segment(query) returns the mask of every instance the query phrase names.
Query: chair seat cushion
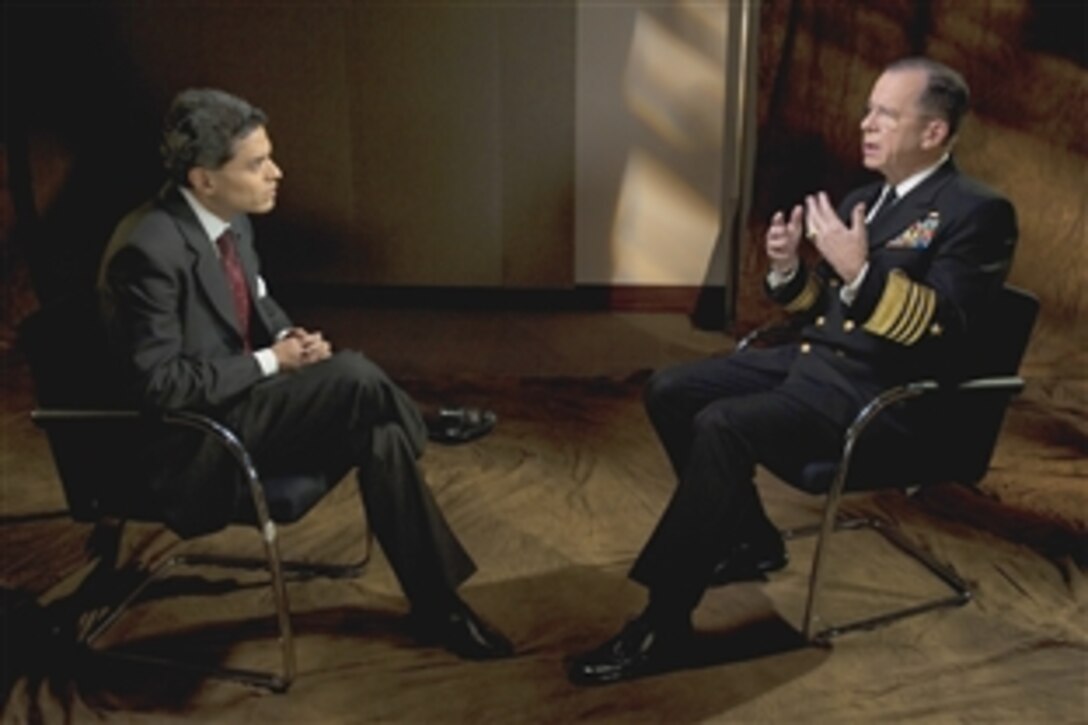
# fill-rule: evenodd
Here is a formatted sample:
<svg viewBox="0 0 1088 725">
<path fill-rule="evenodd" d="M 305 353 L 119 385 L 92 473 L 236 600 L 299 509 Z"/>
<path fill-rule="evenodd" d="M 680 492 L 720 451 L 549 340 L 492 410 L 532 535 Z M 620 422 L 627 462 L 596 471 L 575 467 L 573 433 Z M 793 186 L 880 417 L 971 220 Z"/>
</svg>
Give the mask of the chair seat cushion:
<svg viewBox="0 0 1088 725">
<path fill-rule="evenodd" d="M 806 465 L 799 480 L 791 482 L 796 487 L 810 494 L 820 494 L 826 492 L 830 487 L 838 467 L 838 461 L 820 461 Z"/>
<path fill-rule="evenodd" d="M 261 480 L 270 517 L 273 521 L 283 524 L 292 523 L 300 519 L 318 503 L 339 481 L 342 476 L 332 477 L 320 473 L 286 474 Z M 242 502 L 234 521 L 241 523 L 256 523 L 256 517 L 251 498 L 246 491 L 242 491 Z"/>
<path fill-rule="evenodd" d="M 896 462 L 862 461 L 852 467 L 846 485 L 846 491 L 859 491 L 898 488 L 907 488 L 961 479 L 950 470 L 924 464 L 923 459 L 911 462 L 905 460 Z M 810 494 L 824 494 L 829 490 L 839 467 L 838 460 L 813 462 L 805 465 L 799 478 L 787 483 Z"/>
</svg>

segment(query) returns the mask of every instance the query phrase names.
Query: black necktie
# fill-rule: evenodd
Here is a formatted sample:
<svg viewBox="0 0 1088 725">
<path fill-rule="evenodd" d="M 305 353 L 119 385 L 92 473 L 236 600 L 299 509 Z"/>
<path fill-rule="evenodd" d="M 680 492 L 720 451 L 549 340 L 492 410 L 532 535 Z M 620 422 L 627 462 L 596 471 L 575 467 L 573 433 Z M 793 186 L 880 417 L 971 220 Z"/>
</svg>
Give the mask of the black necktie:
<svg viewBox="0 0 1088 725">
<path fill-rule="evenodd" d="M 886 186 L 881 198 L 878 202 L 876 212 L 868 221 L 868 225 L 872 225 L 888 214 L 897 201 L 898 197 L 896 190 L 894 186 Z"/>
<path fill-rule="evenodd" d="M 231 294 L 240 329 L 244 342 L 246 350 L 250 349 L 249 335 L 250 305 L 248 288 L 238 255 L 233 231 L 228 228 L 215 240 L 220 252 L 220 257 Z"/>
</svg>

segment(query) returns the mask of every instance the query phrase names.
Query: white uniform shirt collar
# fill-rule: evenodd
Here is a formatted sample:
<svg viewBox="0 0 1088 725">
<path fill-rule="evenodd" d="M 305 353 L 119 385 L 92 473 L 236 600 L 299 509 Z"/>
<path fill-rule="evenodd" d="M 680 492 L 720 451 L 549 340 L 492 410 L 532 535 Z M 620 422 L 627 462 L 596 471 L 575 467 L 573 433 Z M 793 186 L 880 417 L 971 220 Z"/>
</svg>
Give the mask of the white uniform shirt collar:
<svg viewBox="0 0 1088 725">
<path fill-rule="evenodd" d="M 894 187 L 896 203 L 934 173 L 948 160 L 950 154 L 946 152 L 938 162 L 908 177 Z M 868 223 L 889 203 L 887 198 L 890 187 L 885 184 L 877 198 L 877 202 L 870 208 L 866 216 L 866 223 Z"/>
<path fill-rule="evenodd" d="M 945 153 L 938 162 L 910 176 L 895 186 L 897 198 L 901 199 L 934 173 L 949 159 L 950 153 Z"/>
<path fill-rule="evenodd" d="M 180 192 L 194 213 L 217 255 L 219 252 L 215 242 L 224 231 L 230 228 L 229 224 L 203 206 L 191 191 L 184 187 L 179 187 Z"/>
</svg>

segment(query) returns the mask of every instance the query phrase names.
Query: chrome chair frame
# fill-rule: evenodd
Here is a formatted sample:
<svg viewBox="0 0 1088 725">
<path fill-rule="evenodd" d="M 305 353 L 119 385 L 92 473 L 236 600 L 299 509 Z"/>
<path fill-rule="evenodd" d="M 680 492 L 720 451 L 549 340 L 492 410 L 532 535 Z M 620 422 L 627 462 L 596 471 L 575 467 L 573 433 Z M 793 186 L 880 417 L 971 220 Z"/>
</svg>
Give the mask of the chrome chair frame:
<svg viewBox="0 0 1088 725">
<path fill-rule="evenodd" d="M 277 526 L 271 517 L 259 475 L 248 452 L 235 433 L 226 426 L 206 416 L 189 412 L 161 414 L 150 421 L 156 424 L 191 428 L 214 439 L 227 450 L 242 473 L 253 505 L 255 527 L 261 538 L 265 558 L 254 558 L 176 552 L 184 540 L 176 542 L 147 566 L 140 579 L 126 595 L 100 615 L 78 635 L 78 642 L 97 654 L 139 663 L 161 665 L 191 671 L 277 693 L 287 692 L 297 674 L 295 649 L 286 584 L 287 578 L 296 581 L 317 578 L 355 578 L 362 574 L 370 560 L 373 544 L 373 530 L 366 525 L 364 553 L 359 561 L 345 564 L 328 564 L 282 560 Z M 95 650 L 92 645 L 120 619 L 121 614 L 134 603 L 148 586 L 177 566 L 207 566 L 241 570 L 267 570 L 279 636 L 280 663 L 279 672 L 198 664 L 170 658 L 115 649 Z M 129 423 L 149 419 L 146 414 L 131 410 L 38 409 L 31 412 L 32 421 L 43 429 L 60 422 L 83 422 L 91 424 Z"/>
<path fill-rule="evenodd" d="M 787 540 L 818 535 L 812 561 L 802 627 L 802 635 L 811 642 L 826 643 L 833 638 L 852 631 L 874 629 L 901 619 L 945 607 L 965 605 L 972 597 L 970 587 L 951 567 L 942 563 L 907 537 L 892 523 L 877 517 L 840 518 L 839 511 L 855 448 L 864 431 L 885 410 L 903 401 L 941 392 L 943 388 L 935 381 L 928 380 L 914 382 L 887 390 L 871 401 L 858 415 L 845 434 L 842 457 L 829 490 L 820 524 L 782 531 Z M 951 594 L 873 616 L 857 619 L 846 623 L 818 628 L 817 604 L 823 591 L 828 549 L 831 535 L 834 531 L 872 529 L 894 546 L 921 564 L 950 590 Z M 1014 395 L 1023 389 L 1024 381 L 1018 377 L 1007 376 L 969 380 L 954 387 L 958 393 L 997 392 Z"/>
<path fill-rule="evenodd" d="M 859 440 L 872 423 L 889 409 L 904 402 L 951 392 L 957 395 L 1002 395 L 1011 398 L 1023 390 L 1026 381 L 1016 375 L 994 375 L 974 378 L 950 385 L 933 380 L 919 380 L 885 390 L 864 406 L 845 432 L 841 455 L 828 491 L 820 523 L 781 531 L 783 539 L 790 540 L 816 535 L 817 539 L 811 565 L 801 630 L 805 640 L 825 646 L 834 638 L 847 633 L 878 628 L 905 618 L 942 608 L 965 605 L 973 596 L 969 585 L 949 566 L 941 562 L 902 533 L 892 522 L 876 517 L 842 517 L 840 507 Z M 922 565 L 948 589 L 950 593 L 876 615 L 858 618 L 841 624 L 822 624 L 817 608 L 823 594 L 831 534 L 837 531 L 871 529 L 898 549 Z M 765 337 L 781 343 L 784 329 L 798 329 L 781 323 L 773 323 L 754 330 L 742 338 L 736 348 L 740 351 Z M 1029 297 L 1029 293 L 1016 290 L 1012 293 Z M 1035 314 L 1033 310 L 1031 317 L 1032 326 Z"/>
</svg>

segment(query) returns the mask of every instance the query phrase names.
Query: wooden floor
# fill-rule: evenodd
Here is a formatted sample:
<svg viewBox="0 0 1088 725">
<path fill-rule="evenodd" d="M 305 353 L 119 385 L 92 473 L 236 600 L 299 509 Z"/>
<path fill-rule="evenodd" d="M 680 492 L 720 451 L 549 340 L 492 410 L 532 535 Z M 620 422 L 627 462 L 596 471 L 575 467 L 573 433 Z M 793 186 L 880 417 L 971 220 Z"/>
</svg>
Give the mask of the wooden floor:
<svg viewBox="0 0 1088 725">
<path fill-rule="evenodd" d="M 803 646 L 794 628 L 802 608 L 810 543 L 791 543 L 791 566 L 768 581 L 716 589 L 707 594 L 696 616 L 706 667 L 605 688 L 576 689 L 564 679 L 564 659 L 610 635 L 643 605 L 643 592 L 624 576 L 671 493 L 671 475 L 641 410 L 640 392 L 647 370 L 732 346 L 721 334 L 693 331 L 684 317 L 671 315 L 315 309 L 297 314 L 343 345 L 362 349 L 399 379 L 426 406 L 448 403 L 489 406 L 501 419 L 492 435 L 466 446 L 431 447 L 422 462 L 441 505 L 481 569 L 462 590 L 466 599 L 514 640 L 519 654 L 506 662 L 470 663 L 411 641 L 402 618 L 407 608 L 379 551 L 367 574 L 355 581 L 314 581 L 291 585 L 300 673 L 290 693 L 276 697 L 191 675 L 80 658 L 51 646 L 37 615 L 72 588 L 85 570 L 87 529 L 52 514 L 64 508 L 44 442 L 26 419 L 32 403 L 25 371 L 14 354 L 4 357 L 0 575 L 4 586 L 4 722 L 622 722 L 861 722 L 894 721 L 1083 722 L 1088 720 L 1088 593 L 1083 560 L 1084 498 L 1068 493 L 1084 482 L 1082 378 L 1067 379 L 1080 360 L 1053 335 L 1025 368 L 1037 381 L 1010 415 L 987 496 L 936 488 L 917 501 L 886 494 L 858 497 L 848 508 L 888 515 L 969 580 L 977 596 L 972 603 L 839 640 L 830 650 Z M 234 664 L 274 666 L 277 652 L 267 592 L 256 579 L 235 591 L 213 570 L 185 570 L 120 623 L 111 636 L 139 645 Z M 877 538 L 845 533 L 837 544 L 832 611 L 841 616 L 932 592 L 929 582 Z M 342 561 L 358 551 L 361 514 L 353 484 L 349 480 L 302 523 L 283 532 L 283 549 L 295 557 Z M 774 519 L 783 527 L 809 522 L 819 504 L 762 474 L 759 483 Z M 128 556 L 145 557 L 173 541 L 167 532 L 144 526 L 126 535 Z M 260 544 L 253 531 L 232 530 L 196 543 L 203 550 L 236 552 Z"/>
</svg>

